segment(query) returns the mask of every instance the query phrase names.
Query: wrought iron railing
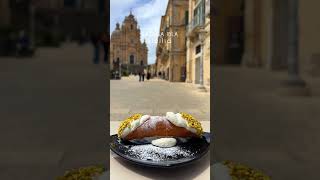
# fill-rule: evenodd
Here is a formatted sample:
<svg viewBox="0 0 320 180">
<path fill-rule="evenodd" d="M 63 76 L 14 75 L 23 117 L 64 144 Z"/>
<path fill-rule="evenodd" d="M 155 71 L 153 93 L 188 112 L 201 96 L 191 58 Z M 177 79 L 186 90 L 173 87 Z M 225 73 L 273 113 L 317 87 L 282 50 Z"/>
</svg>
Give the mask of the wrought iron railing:
<svg viewBox="0 0 320 180">
<path fill-rule="evenodd" d="M 205 21 L 203 14 L 198 14 L 200 15 L 195 16 L 188 25 L 187 28 L 188 32 L 189 32 L 193 31 L 196 27 L 200 27 L 204 25 Z"/>
<path fill-rule="evenodd" d="M 205 23 L 205 12 L 204 7 L 205 7 L 204 5 L 205 1 L 203 0 L 201 0 L 200 4 L 199 2 L 196 8 L 195 9 L 197 8 L 198 9 L 198 13 L 195 15 L 193 17 L 187 26 L 187 30 L 189 33 L 193 31 L 194 29 L 198 27 L 202 27 Z"/>
</svg>

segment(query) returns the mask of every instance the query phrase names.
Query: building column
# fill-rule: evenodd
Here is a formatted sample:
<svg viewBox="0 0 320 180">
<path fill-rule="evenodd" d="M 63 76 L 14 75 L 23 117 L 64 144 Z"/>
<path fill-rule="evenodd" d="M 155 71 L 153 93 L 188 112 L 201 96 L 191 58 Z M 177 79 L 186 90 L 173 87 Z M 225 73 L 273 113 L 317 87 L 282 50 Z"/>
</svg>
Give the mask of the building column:
<svg viewBox="0 0 320 180">
<path fill-rule="evenodd" d="M 266 68 L 270 70 L 272 69 L 273 53 L 273 47 L 274 29 L 274 24 L 273 20 L 274 16 L 274 1 L 270 0 L 266 0 L 265 2 L 264 0 L 264 7 L 265 5 L 267 10 L 266 10 L 263 15 L 266 19 L 267 25 L 266 23 L 267 33 L 267 53 L 265 62 Z"/>
<path fill-rule="evenodd" d="M 254 0 L 245 0 L 244 15 L 245 22 L 244 39 L 245 37 L 244 46 L 244 54 L 242 58 L 242 64 L 246 66 L 261 67 L 263 64 L 261 60 L 261 10 L 262 12 L 261 5 L 261 0 L 258 1 Z"/>
<path fill-rule="evenodd" d="M 299 37 L 299 26 L 298 11 L 299 7 L 298 2 L 300 0 L 289 0 L 288 5 L 288 39 L 288 79 L 284 84 L 285 91 L 286 95 L 301 96 L 305 96 L 310 95 L 310 92 L 305 81 L 300 77 L 299 72 L 299 53 L 298 55 L 299 49 L 299 41 L 298 43 Z"/>
<path fill-rule="evenodd" d="M 254 35 L 255 37 L 254 30 L 254 1 L 256 0 L 245 0 L 244 19 L 245 19 L 244 29 L 244 53 L 242 59 L 242 64 L 246 66 L 249 66 L 253 64 L 254 62 Z"/>
<path fill-rule="evenodd" d="M 202 92 L 206 92 L 206 90 L 204 86 L 204 43 L 206 35 L 208 32 L 204 30 L 201 30 L 198 35 L 199 37 L 199 38 L 201 45 L 201 52 L 200 63 L 199 67 L 200 65 L 200 70 L 199 75 L 200 73 L 199 84 L 198 89 Z"/>
<path fill-rule="evenodd" d="M 298 29 L 298 0 L 290 0 L 289 3 L 289 13 L 288 26 L 289 24 L 288 33 L 288 67 L 289 79 L 294 79 L 292 80 L 300 79 L 299 77 L 299 73 L 298 54 L 299 49 L 298 46 L 298 38 L 299 34 Z"/>
</svg>

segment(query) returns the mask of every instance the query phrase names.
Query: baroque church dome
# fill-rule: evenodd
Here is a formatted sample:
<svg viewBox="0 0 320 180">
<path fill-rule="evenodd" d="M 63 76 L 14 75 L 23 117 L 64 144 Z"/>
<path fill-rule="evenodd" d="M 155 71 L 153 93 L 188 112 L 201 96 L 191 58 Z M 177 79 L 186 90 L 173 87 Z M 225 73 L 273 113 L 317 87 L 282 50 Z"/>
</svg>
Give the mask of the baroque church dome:
<svg viewBox="0 0 320 180">
<path fill-rule="evenodd" d="M 118 22 L 116 25 L 116 29 L 112 32 L 111 36 L 113 37 L 111 38 L 115 38 L 121 35 L 120 28 L 120 26 Z"/>
</svg>

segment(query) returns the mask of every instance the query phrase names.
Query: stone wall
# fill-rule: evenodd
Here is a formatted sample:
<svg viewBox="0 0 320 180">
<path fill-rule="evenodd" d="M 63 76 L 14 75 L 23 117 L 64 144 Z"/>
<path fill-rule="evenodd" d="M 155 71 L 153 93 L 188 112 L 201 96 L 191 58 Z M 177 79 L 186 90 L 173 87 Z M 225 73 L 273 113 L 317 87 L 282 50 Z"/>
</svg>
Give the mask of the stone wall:
<svg viewBox="0 0 320 180">
<path fill-rule="evenodd" d="M 319 17 L 320 13 L 319 11 L 320 1 L 316 0 L 309 0 L 307 1 L 303 0 L 299 0 L 299 35 L 300 33 L 299 42 L 299 57 L 300 69 L 302 73 L 308 74 L 311 68 L 313 68 L 314 64 L 311 60 L 313 56 L 317 56 L 320 57 L 316 54 L 320 54 L 320 44 L 319 46 L 320 38 L 320 34 L 319 36 L 320 28 L 320 22 L 316 19 Z M 314 61 L 316 61 L 320 63 L 320 58 L 314 58 Z M 317 70 L 320 71 L 320 69 Z"/>
<path fill-rule="evenodd" d="M 187 77 L 186 82 L 191 83 L 197 84 L 199 83 L 200 75 L 200 64 L 202 54 L 203 56 L 203 82 L 205 86 L 210 86 L 210 18 L 205 16 L 205 20 L 204 24 L 198 27 L 192 31 L 189 28 L 189 32 L 187 34 Z M 200 50 L 204 52 L 199 52 L 197 55 L 196 51 L 197 47 L 201 47 L 201 42 L 199 38 L 199 34 L 201 30 L 205 32 L 205 36 L 203 44 L 203 49 Z M 193 0 L 189 3 L 189 12 L 191 12 L 189 15 L 189 24 L 193 23 L 192 22 L 195 5 Z"/>
<path fill-rule="evenodd" d="M 165 73 L 165 76 L 162 75 L 161 77 L 172 82 L 178 82 L 185 81 L 186 53 L 186 37 L 185 14 L 186 10 L 187 12 L 189 1 L 187 0 L 170 0 L 167 5 L 166 14 L 162 17 L 161 21 L 160 30 L 160 35 L 164 33 L 163 40 L 165 41 L 158 41 L 157 58 L 157 72 Z"/>
</svg>

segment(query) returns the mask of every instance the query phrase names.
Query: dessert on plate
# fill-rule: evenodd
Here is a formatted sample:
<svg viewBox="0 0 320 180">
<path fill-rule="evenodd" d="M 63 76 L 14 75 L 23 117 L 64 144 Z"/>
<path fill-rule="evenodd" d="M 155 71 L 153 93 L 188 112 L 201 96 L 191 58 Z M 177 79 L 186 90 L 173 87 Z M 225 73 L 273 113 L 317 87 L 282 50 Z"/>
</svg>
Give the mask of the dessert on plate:
<svg viewBox="0 0 320 180">
<path fill-rule="evenodd" d="M 123 140 L 129 140 L 127 141 L 136 140 L 145 140 L 150 141 L 152 145 L 165 148 L 176 146 L 177 140 L 192 138 L 202 137 L 203 131 L 201 123 L 189 114 L 180 112 L 180 113 L 167 112 L 165 116 L 154 116 L 138 114 L 133 115 L 122 122 L 118 130 L 118 137 Z"/>
</svg>

